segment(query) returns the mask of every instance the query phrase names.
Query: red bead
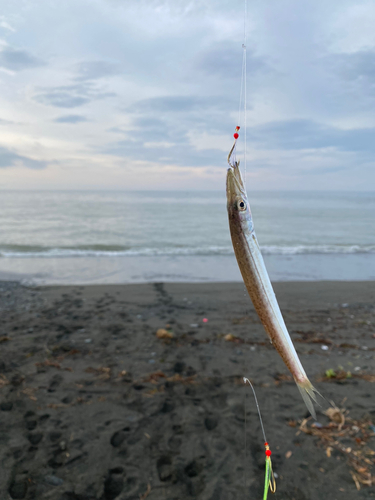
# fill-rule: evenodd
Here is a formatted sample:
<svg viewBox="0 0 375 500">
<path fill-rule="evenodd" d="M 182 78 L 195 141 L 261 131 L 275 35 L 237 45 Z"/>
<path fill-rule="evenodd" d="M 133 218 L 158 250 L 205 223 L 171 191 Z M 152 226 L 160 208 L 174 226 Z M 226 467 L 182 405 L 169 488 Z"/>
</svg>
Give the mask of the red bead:
<svg viewBox="0 0 375 500">
<path fill-rule="evenodd" d="M 266 450 L 265 453 L 267 457 L 270 457 L 272 453 L 271 450 Z"/>
<path fill-rule="evenodd" d="M 238 139 L 239 135 L 238 133 L 235 133 L 234 136 L 235 139 Z"/>
<path fill-rule="evenodd" d="M 236 129 L 237 131 L 240 130 L 240 126 L 237 126 Z"/>
<path fill-rule="evenodd" d="M 268 446 L 268 442 L 266 442 L 265 441 L 264 446 Z"/>
</svg>

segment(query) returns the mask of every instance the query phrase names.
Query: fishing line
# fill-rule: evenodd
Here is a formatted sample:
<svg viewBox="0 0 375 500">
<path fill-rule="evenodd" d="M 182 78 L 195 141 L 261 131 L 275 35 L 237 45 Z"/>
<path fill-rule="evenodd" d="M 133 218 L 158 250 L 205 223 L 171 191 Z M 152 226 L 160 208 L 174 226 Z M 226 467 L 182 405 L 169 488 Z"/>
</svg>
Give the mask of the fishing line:
<svg viewBox="0 0 375 500">
<path fill-rule="evenodd" d="M 244 0 L 244 21 L 242 51 L 243 52 L 242 63 L 240 86 L 239 106 L 238 113 L 238 120 L 234 135 L 234 143 L 228 157 L 228 163 L 232 166 L 240 163 L 237 162 L 236 153 L 237 140 L 239 136 L 238 131 L 240 130 L 242 122 L 242 114 L 243 112 L 244 130 L 244 168 L 245 166 L 244 184 L 246 189 L 246 179 L 247 157 L 247 53 L 246 49 L 247 37 L 247 0 Z"/>
<path fill-rule="evenodd" d="M 276 490 L 276 483 L 274 473 L 273 473 L 271 457 L 272 453 L 270 449 L 269 443 L 267 441 L 262 419 L 260 410 L 256 394 L 253 386 L 249 379 L 243 376 L 243 382 L 249 384 L 252 390 L 256 404 L 262 431 L 264 441 L 266 461 L 265 466 L 265 476 L 264 489 L 263 500 L 267 500 L 268 494 L 268 490 L 275 494 Z M 246 469 L 246 392 L 245 394 L 245 471 Z M 245 476 L 245 495 L 246 493 L 246 474 Z"/>
<path fill-rule="evenodd" d="M 242 64 L 241 75 L 240 90 L 239 103 L 238 120 L 238 124 L 241 125 L 242 123 L 242 117 L 243 97 L 244 84 L 245 58 L 245 51 L 243 50 Z M 242 48 L 244 47 L 242 44 Z"/>
<path fill-rule="evenodd" d="M 252 390 L 256 404 L 259 417 L 262 431 L 264 440 L 264 442 L 267 442 L 266 436 L 264 428 L 262 419 L 258 402 L 254 388 L 249 379 L 245 377 L 243 377 L 243 379 L 244 383 L 248 382 Z"/>
<path fill-rule="evenodd" d="M 246 410 L 246 393 L 245 391 L 244 406 L 244 412 L 245 430 L 245 434 L 244 443 L 245 447 L 244 454 L 244 482 L 245 496 L 246 494 L 246 473 L 247 453 L 247 441 L 246 437 L 247 429 Z"/>
<path fill-rule="evenodd" d="M 245 173 L 244 178 L 245 190 L 246 188 L 247 162 L 247 46 L 246 48 L 247 40 L 247 0 L 245 0 L 244 28 L 244 39 L 243 48 L 244 70 L 244 129 L 245 133 L 244 134 L 244 159 Z"/>
<path fill-rule="evenodd" d="M 239 107 L 238 116 L 238 126 L 242 125 L 242 114 L 243 112 L 244 134 L 244 183 L 246 188 L 247 159 L 247 0 L 244 0 L 244 17 L 243 38 L 242 49 L 243 54 L 242 61 L 241 79 L 240 88 Z M 234 159 L 236 151 L 233 151 Z"/>
<path fill-rule="evenodd" d="M 244 184 L 246 189 L 247 159 L 247 53 L 246 49 L 247 37 L 247 0 L 244 0 L 244 21 L 243 28 L 242 61 L 240 92 L 239 103 L 238 120 L 236 130 L 233 152 L 233 157 L 236 162 L 236 145 L 238 136 L 238 132 L 242 123 L 241 117 L 242 105 L 243 102 L 244 124 L 244 169 L 245 167 Z M 244 446 L 245 444 L 244 457 L 244 484 L 245 496 L 246 494 L 246 475 L 247 453 L 247 427 L 246 404 L 246 393 L 245 391 L 244 411 L 245 433 Z M 264 434 L 263 424 L 261 420 L 262 429 Z M 249 379 L 243 379 L 245 383 Z M 227 161 L 229 161 L 231 154 L 230 154 Z M 254 389 L 252 387 L 254 394 L 256 400 Z M 256 399 L 257 406 L 259 411 L 257 400 Z M 249 382 L 252 388 L 250 381 Z"/>
</svg>

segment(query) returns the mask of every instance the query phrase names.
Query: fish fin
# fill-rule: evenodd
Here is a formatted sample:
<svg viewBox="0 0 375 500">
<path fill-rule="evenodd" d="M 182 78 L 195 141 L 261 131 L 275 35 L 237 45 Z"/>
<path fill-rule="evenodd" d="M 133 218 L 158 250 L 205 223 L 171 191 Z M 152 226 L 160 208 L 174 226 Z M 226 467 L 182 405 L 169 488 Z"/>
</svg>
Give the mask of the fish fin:
<svg viewBox="0 0 375 500">
<path fill-rule="evenodd" d="M 315 409 L 313 403 L 315 403 L 320 406 L 317 400 L 316 395 L 317 394 L 322 397 L 318 390 L 314 387 L 308 379 L 304 382 L 300 383 L 296 381 L 298 388 L 305 403 L 307 408 L 314 419 L 316 420 L 316 414 Z"/>
</svg>

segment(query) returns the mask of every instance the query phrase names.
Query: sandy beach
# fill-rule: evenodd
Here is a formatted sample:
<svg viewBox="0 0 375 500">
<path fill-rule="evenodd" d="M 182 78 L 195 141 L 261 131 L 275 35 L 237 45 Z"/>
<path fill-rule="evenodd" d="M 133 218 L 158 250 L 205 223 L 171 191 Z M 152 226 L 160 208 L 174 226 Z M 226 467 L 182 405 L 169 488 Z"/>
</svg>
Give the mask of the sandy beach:
<svg viewBox="0 0 375 500">
<path fill-rule="evenodd" d="M 251 390 L 242 383 L 242 376 L 250 377 L 256 390 L 277 476 L 277 498 L 285 500 L 345 500 L 375 498 L 374 488 L 369 485 L 374 474 L 375 426 L 375 282 L 276 282 L 275 290 L 288 327 L 302 362 L 311 381 L 328 400 L 333 400 L 341 410 L 330 418 L 319 410 L 317 424 L 310 418 L 298 391 L 280 357 L 269 342 L 241 283 L 109 285 L 26 288 L 14 282 L 0 282 L 1 329 L 0 334 L 0 499 L 101 500 L 127 499 L 178 500 L 194 498 L 206 500 L 262 499 L 264 472 L 264 451 L 262 434 Z"/>
</svg>

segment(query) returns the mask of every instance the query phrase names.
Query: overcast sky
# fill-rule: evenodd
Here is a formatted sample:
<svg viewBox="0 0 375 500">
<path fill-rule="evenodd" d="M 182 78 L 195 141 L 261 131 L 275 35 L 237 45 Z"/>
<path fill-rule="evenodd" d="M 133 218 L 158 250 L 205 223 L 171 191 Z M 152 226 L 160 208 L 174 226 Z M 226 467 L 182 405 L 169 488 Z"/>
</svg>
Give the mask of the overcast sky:
<svg viewBox="0 0 375 500">
<path fill-rule="evenodd" d="M 224 189 L 227 156 L 237 122 L 241 78 L 244 1 L 134 0 L 67 0 L 60 2 L 41 0 L 0 1 L 0 188 L 63 189 Z M 321 0 L 249 0 L 247 30 L 248 82 L 248 147 L 247 186 L 251 189 L 316 189 L 375 190 L 375 1 Z M 238 146 L 243 149 L 242 134 Z"/>
</svg>

